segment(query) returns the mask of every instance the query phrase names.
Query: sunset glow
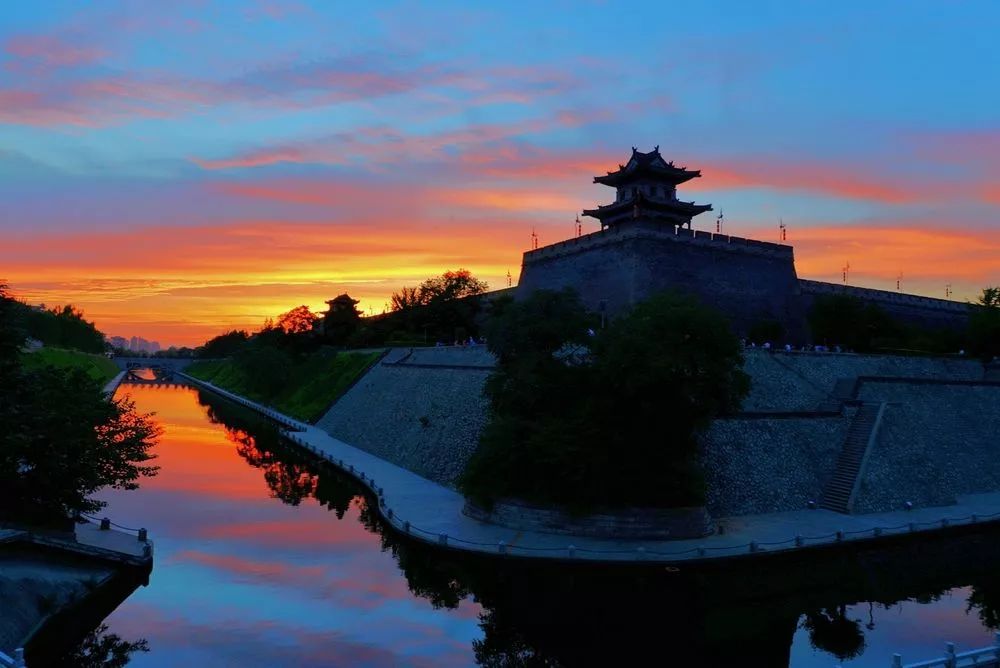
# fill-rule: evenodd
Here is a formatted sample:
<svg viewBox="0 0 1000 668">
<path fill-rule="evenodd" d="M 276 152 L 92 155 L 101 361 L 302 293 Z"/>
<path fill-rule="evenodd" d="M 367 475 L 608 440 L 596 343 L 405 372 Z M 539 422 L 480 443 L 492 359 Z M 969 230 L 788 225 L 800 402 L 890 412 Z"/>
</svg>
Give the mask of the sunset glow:
<svg viewBox="0 0 1000 668">
<path fill-rule="evenodd" d="M 624 161 L 634 145 L 704 173 L 681 188 L 680 197 L 710 203 L 725 214 L 725 233 L 777 241 L 779 220 L 786 224 L 801 278 L 838 281 L 846 261 L 854 284 L 894 290 L 898 275 L 906 292 L 970 300 L 985 285 L 1000 283 L 1000 135 L 992 73 L 997 59 L 988 3 L 967 3 L 944 12 L 902 12 L 910 3 L 867 8 L 759 6 L 751 12 L 734 2 L 622 8 L 596 3 L 471 8 L 466 4 L 356 6 L 286 0 L 144 3 L 119 0 L 91 5 L 55 0 L 8 6 L 0 30 L 0 271 L 16 295 L 33 303 L 76 303 L 107 335 L 137 335 L 169 345 L 193 345 L 232 327 L 251 328 L 301 303 L 322 311 L 324 301 L 347 291 L 367 313 L 381 313 L 394 290 L 463 266 L 498 289 L 517 274 L 534 229 L 542 245 L 573 236 L 577 213 L 611 197 L 591 179 Z M 695 219 L 695 228 L 715 231 L 713 213 Z"/>
</svg>

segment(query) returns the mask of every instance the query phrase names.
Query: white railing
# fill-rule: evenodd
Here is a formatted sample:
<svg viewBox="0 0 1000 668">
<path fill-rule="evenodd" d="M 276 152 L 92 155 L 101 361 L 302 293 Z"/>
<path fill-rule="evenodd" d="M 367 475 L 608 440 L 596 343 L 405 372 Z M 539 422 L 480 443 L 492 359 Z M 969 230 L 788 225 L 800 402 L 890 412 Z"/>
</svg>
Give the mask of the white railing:
<svg viewBox="0 0 1000 668">
<path fill-rule="evenodd" d="M 12 668 L 24 668 L 26 665 L 24 659 L 24 648 L 19 648 L 14 651 L 14 658 L 0 651 L 0 666 L 6 666 Z"/>
<path fill-rule="evenodd" d="M 945 657 L 913 663 L 903 664 L 901 654 L 893 654 L 891 668 L 965 668 L 975 666 L 982 668 L 1000 666 L 1000 632 L 996 632 L 994 639 L 994 644 L 988 647 L 956 653 L 954 643 L 948 642 L 945 648 Z"/>
</svg>

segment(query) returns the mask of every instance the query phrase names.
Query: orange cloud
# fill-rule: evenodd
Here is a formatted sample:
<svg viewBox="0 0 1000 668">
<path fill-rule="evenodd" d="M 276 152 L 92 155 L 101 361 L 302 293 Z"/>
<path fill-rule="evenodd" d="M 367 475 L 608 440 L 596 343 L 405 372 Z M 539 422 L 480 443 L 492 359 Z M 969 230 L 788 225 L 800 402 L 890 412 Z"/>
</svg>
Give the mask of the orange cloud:
<svg viewBox="0 0 1000 668">
<path fill-rule="evenodd" d="M 975 298 L 984 286 L 1000 284 L 1000 230 L 988 228 L 964 229 L 950 229 L 922 223 L 905 227 L 888 226 L 883 223 L 874 225 L 840 226 L 825 225 L 797 228 L 791 231 L 788 242 L 794 246 L 797 272 L 800 277 L 835 282 L 842 281 L 842 267 L 850 263 L 850 280 L 852 284 L 895 291 L 897 277 L 902 274 L 901 289 L 905 292 L 943 298 L 946 284 L 952 284 L 953 298 L 962 300 Z M 760 238 L 773 237 L 773 229 L 765 233 L 759 230 L 748 235 Z"/>
<path fill-rule="evenodd" d="M 530 228 L 501 219 L 479 218 L 474 226 L 416 217 L 395 219 L 371 218 L 353 223 L 294 223 L 278 220 L 180 228 L 158 227 L 75 235 L 23 235 L 11 238 L 0 249 L 0 266 L 16 294 L 34 303 L 75 303 L 105 332 L 112 335 L 137 335 L 166 344 L 196 345 L 230 327 L 256 328 L 267 319 L 304 302 L 317 311 L 325 308 L 324 301 L 344 291 L 361 300 L 363 310 L 380 314 L 393 291 L 449 269 L 466 267 L 495 287 L 506 286 L 506 271 L 517 275 L 521 254 L 527 247 Z"/>
</svg>

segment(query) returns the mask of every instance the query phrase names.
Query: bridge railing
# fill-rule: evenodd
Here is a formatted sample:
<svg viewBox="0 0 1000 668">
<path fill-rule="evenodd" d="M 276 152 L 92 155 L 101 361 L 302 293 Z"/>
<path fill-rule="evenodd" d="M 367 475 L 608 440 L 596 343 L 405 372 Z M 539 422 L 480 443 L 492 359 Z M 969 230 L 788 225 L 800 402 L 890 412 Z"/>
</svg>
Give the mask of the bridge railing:
<svg viewBox="0 0 1000 668">
<path fill-rule="evenodd" d="M 946 643 L 944 657 L 913 663 L 903 664 L 901 654 L 893 654 L 891 668 L 964 668 L 974 666 L 983 668 L 1000 666 L 1000 632 L 996 632 L 994 636 L 994 644 L 988 647 L 965 651 L 960 653 L 956 652 L 955 644 L 951 642 Z"/>
<path fill-rule="evenodd" d="M 0 651 L 0 666 L 15 668 L 24 668 L 26 665 L 24 658 L 24 648 L 19 648 L 14 651 L 14 656 L 12 657 Z"/>
</svg>

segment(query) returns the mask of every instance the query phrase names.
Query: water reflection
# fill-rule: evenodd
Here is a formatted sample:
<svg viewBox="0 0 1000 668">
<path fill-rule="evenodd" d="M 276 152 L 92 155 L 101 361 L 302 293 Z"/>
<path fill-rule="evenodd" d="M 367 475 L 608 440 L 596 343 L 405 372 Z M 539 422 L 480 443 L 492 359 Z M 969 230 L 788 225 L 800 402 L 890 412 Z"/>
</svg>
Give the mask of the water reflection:
<svg viewBox="0 0 1000 668">
<path fill-rule="evenodd" d="M 127 665 L 136 652 L 148 652 L 148 642 L 143 639 L 132 641 L 125 640 L 116 634 L 109 632 L 107 625 L 101 624 L 94 631 L 87 635 L 77 647 L 59 657 L 53 665 L 60 666 L 71 666 L 75 668 L 122 668 Z"/>
<path fill-rule="evenodd" d="M 627 569 L 503 560 L 457 554 L 401 539 L 383 525 L 357 485 L 337 470 L 283 444 L 275 431 L 244 409 L 189 389 L 148 391 L 130 388 L 141 409 L 157 409 L 167 431 L 159 451 L 162 474 L 132 496 L 110 495 L 113 515 L 148 524 L 157 538 L 157 563 L 149 589 L 139 591 L 108 622 L 126 637 L 148 636 L 153 652 L 136 656 L 135 665 L 219 665 L 412 665 L 571 666 L 644 664 L 652 657 L 700 656 L 706 666 L 753 659 L 758 666 L 883 666 L 894 651 L 914 660 L 940 655 L 944 639 L 968 647 L 988 645 L 1000 618 L 1000 579 L 993 574 L 1000 552 L 999 533 L 961 534 L 873 551 L 791 555 L 749 564 L 734 561 L 674 572 L 645 564 Z"/>
</svg>

